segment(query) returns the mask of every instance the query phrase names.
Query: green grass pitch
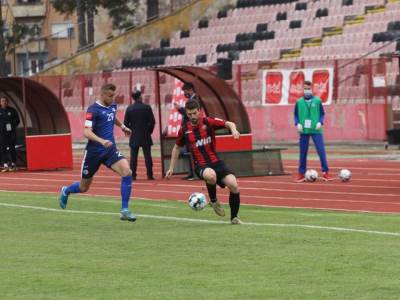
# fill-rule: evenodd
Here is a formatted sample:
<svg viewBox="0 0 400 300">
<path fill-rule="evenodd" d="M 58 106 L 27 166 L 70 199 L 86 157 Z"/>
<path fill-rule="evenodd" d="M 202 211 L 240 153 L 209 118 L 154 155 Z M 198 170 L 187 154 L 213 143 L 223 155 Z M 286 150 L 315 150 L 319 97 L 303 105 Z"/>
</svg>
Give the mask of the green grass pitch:
<svg viewBox="0 0 400 300">
<path fill-rule="evenodd" d="M 398 299 L 400 292 L 400 231 L 398 215 L 334 212 L 300 209 L 266 208 L 242 205 L 240 213 L 242 220 L 251 224 L 240 226 L 229 225 L 227 218 L 221 219 L 208 207 L 200 212 L 194 212 L 183 202 L 134 200 L 132 206 L 139 217 L 137 223 L 121 222 L 118 216 L 119 200 L 103 197 L 71 197 L 67 212 L 59 210 L 56 195 L 0 192 L 0 299 L 236 299 Z"/>
</svg>

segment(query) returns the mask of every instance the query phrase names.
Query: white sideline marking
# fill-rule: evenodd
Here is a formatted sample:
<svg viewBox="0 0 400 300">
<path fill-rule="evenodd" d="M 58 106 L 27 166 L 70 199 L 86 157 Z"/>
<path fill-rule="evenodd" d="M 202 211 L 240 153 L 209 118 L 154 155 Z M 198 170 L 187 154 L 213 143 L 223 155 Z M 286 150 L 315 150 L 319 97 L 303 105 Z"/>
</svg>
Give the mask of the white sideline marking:
<svg viewBox="0 0 400 300">
<path fill-rule="evenodd" d="M 400 237 L 400 233 L 369 230 L 356 229 L 350 228 L 334 227 L 313 225 L 291 224 L 260 223 L 252 222 L 246 222 L 242 225 L 249 226 L 254 226 L 281 227 L 294 228 L 315 229 L 345 232 L 363 233 L 370 234 L 382 235 L 391 236 L 396 236 Z M 61 213 L 84 214 L 103 215 L 118 215 L 120 213 L 87 211 L 65 210 L 43 207 L 24 205 L 20 205 L 8 203 L 1 203 L 0 201 L 0 206 L 9 207 L 21 208 L 46 211 L 56 212 Z M 150 215 L 139 214 L 138 217 L 144 218 L 164 220 L 177 221 L 198 223 L 217 224 L 230 224 L 229 222 L 223 221 L 218 221 L 203 219 L 199 219 L 185 218 L 164 216 Z"/>
</svg>

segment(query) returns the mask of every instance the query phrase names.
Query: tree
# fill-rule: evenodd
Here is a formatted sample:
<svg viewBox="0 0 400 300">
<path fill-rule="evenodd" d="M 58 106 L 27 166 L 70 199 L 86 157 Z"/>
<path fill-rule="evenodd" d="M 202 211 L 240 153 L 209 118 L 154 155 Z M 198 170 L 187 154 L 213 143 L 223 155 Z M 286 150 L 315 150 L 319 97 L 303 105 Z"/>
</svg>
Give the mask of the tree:
<svg viewBox="0 0 400 300">
<path fill-rule="evenodd" d="M 15 57 L 16 46 L 20 44 L 26 37 L 35 35 L 36 32 L 36 28 L 31 28 L 24 24 L 15 23 L 15 22 L 11 24 L 10 30 L 6 31 L 5 28 L 5 23 L 2 17 L 2 8 L 0 3 L 0 77 L 6 77 L 8 74 L 8 70 L 6 58 L 7 54 L 13 54 Z"/>
<path fill-rule="evenodd" d="M 6 52 L 6 48 L 4 36 L 4 23 L 2 17 L 2 6 L 0 2 L 0 77 L 4 77 L 8 75 L 7 73 Z"/>
<path fill-rule="evenodd" d="M 135 25 L 133 21 L 133 17 L 137 8 L 139 4 L 139 0 L 132 0 L 128 1 L 122 0 L 101 0 L 102 7 L 108 10 L 109 14 L 113 21 L 113 29 L 122 29 L 130 27 Z"/>
<path fill-rule="evenodd" d="M 139 0 L 52 0 L 53 7 L 59 12 L 67 15 L 76 12 L 77 13 L 79 41 L 79 50 L 94 45 L 94 35 L 95 31 L 94 24 L 94 17 L 98 12 L 98 8 L 103 8 L 109 11 L 109 15 L 113 21 L 113 29 L 122 29 L 133 25 L 133 16 L 137 7 Z"/>
</svg>

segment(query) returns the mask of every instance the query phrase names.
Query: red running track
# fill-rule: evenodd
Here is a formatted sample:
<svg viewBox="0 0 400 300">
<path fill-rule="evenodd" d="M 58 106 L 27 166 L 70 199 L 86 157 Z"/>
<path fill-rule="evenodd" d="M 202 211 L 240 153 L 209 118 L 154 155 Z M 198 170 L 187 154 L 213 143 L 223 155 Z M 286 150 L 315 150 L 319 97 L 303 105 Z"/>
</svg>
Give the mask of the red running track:
<svg viewBox="0 0 400 300">
<path fill-rule="evenodd" d="M 324 182 L 320 180 L 314 183 L 293 183 L 293 175 L 281 176 L 250 177 L 238 179 L 241 195 L 241 201 L 245 204 L 280 207 L 292 207 L 367 212 L 400 213 L 400 162 L 394 161 L 359 159 L 339 159 L 330 161 L 331 174 L 335 176 L 341 168 L 349 168 L 354 176 L 350 182 L 342 183 L 337 179 L 331 182 Z M 20 192 L 35 192 L 58 193 L 61 186 L 80 179 L 80 157 L 75 157 L 73 170 L 30 172 L 22 171 L 0 174 L 0 190 Z M 170 180 L 160 179 L 160 163 L 156 160 L 154 167 L 157 180 L 153 181 L 146 180 L 143 160 L 139 160 L 138 180 L 134 182 L 133 197 L 155 200 L 186 200 L 190 193 L 197 191 L 206 192 L 203 182 L 199 180 L 195 181 L 180 180 L 182 176 L 176 176 Z M 96 175 L 91 190 L 86 194 L 91 195 L 111 196 L 119 199 L 120 178 L 103 166 Z M 284 162 L 286 172 L 296 174 L 297 164 L 295 160 L 288 160 Z M 228 199 L 228 191 L 219 189 L 218 194 L 221 201 L 226 203 Z M 311 161 L 309 167 L 319 170 L 317 161 Z"/>
</svg>

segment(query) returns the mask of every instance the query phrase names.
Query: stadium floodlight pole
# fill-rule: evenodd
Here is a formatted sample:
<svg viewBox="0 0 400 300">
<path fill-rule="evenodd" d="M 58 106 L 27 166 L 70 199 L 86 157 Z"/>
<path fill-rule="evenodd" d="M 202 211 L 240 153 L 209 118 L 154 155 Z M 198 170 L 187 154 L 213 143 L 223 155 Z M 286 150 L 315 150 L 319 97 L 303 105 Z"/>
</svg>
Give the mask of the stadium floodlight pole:
<svg viewBox="0 0 400 300">
<path fill-rule="evenodd" d="M 29 48 L 28 50 L 27 44 L 24 44 L 26 52 L 27 68 L 28 75 L 27 73 L 28 77 L 30 74 L 29 74 L 32 70 L 31 71 L 30 61 Z M 23 70 L 23 74 L 21 75 L 26 76 L 25 74 L 25 70 Z"/>
<path fill-rule="evenodd" d="M 27 136 L 27 126 L 26 121 L 27 117 L 26 100 L 26 91 L 25 78 L 26 77 L 22 76 L 22 83 L 21 81 L 22 87 L 22 94 L 23 106 L 23 110 L 24 128 L 24 132 L 26 138 Z"/>
<path fill-rule="evenodd" d="M 129 73 L 129 90 L 131 94 L 133 90 L 133 82 L 132 84 L 133 77 L 132 70 L 130 70 Z M 130 106 L 133 102 L 132 96 L 130 94 L 129 101 Z"/>
<path fill-rule="evenodd" d="M 159 83 L 160 85 L 159 75 L 159 71 L 155 69 L 155 91 L 156 103 L 158 106 L 158 114 L 160 142 L 161 162 L 161 168 L 162 176 L 163 178 L 165 174 L 164 157 L 163 137 L 162 134 L 162 126 L 161 121 L 162 123 L 161 108 L 161 103 L 160 88 Z"/>
<path fill-rule="evenodd" d="M 389 125 L 393 126 L 393 124 L 387 124 L 389 123 L 389 119 L 388 117 L 389 113 L 388 108 L 388 87 L 386 83 L 385 94 L 385 98 L 384 96 L 385 101 L 384 106 L 384 117 L 385 131 L 388 129 Z M 396 58 L 397 60 L 399 71 L 400 69 L 400 51 L 397 51 L 393 52 L 381 53 L 379 56 L 383 58 Z M 386 69 L 385 72 L 386 74 Z"/>
</svg>

